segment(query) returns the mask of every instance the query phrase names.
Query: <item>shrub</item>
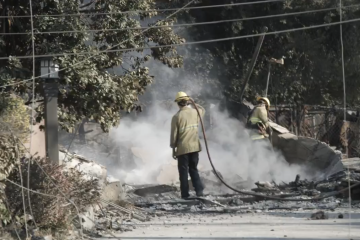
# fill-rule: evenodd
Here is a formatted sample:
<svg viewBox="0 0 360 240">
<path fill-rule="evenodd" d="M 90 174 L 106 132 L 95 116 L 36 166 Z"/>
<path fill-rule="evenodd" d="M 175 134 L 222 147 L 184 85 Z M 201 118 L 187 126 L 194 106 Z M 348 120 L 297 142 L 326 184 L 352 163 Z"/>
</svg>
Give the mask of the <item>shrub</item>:
<svg viewBox="0 0 360 240">
<path fill-rule="evenodd" d="M 32 210 L 34 215 L 33 217 L 40 229 L 66 229 L 77 214 L 75 207 L 67 200 L 63 196 L 46 175 L 33 160 L 30 169 L 30 189 L 53 196 L 46 196 L 30 192 Z M 98 179 L 86 179 L 82 173 L 75 169 L 65 170 L 62 166 L 58 166 L 48 163 L 43 160 L 37 160 L 44 170 L 65 195 L 69 199 L 77 205 L 80 211 L 87 206 L 99 201 L 100 195 Z M 23 205 L 22 201 L 21 188 L 15 186 L 10 183 L 6 183 L 6 195 L 9 200 L 11 212 L 14 216 L 20 216 L 23 212 Z M 27 160 L 23 160 L 21 166 L 24 182 L 24 186 L 27 186 Z M 10 174 L 9 179 L 20 184 L 20 175 L 18 170 L 14 169 Z M 27 197 L 28 191 L 24 190 L 26 209 L 28 205 Z"/>
</svg>

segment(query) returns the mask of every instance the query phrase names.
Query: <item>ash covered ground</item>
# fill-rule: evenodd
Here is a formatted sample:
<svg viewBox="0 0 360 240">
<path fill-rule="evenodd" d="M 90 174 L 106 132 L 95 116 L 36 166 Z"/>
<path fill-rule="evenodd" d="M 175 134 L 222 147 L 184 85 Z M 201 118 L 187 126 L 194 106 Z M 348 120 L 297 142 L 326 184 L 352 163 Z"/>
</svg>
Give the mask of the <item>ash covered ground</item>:
<svg viewBox="0 0 360 240">
<path fill-rule="evenodd" d="M 178 186 L 174 185 L 123 185 L 126 195 L 126 199 L 120 202 L 112 203 L 104 208 L 98 210 L 95 215 L 96 224 L 90 235 L 100 239 L 105 236 L 109 237 L 120 236 L 131 237 L 141 235 L 156 237 L 164 237 L 164 233 L 159 229 L 166 228 L 174 228 L 179 233 L 166 233 L 177 237 L 185 232 L 184 238 L 196 235 L 197 230 L 185 231 L 198 225 L 198 227 L 205 226 L 211 230 L 214 226 L 231 229 L 237 225 L 249 224 L 249 220 L 255 224 L 262 224 L 264 229 L 270 228 L 269 232 L 276 231 L 270 226 L 275 222 L 288 222 L 285 218 L 291 218 L 294 222 L 302 220 L 299 224 L 304 224 L 303 220 L 316 221 L 323 223 L 328 223 L 338 227 L 340 223 L 344 228 L 344 232 L 350 221 L 357 226 L 360 210 L 360 202 L 359 185 L 351 189 L 351 209 L 350 211 L 348 184 L 352 185 L 360 183 L 360 172 L 356 169 L 349 170 L 344 170 L 318 181 L 309 181 L 298 176 L 291 183 L 259 182 L 255 183 L 253 189 L 243 189 L 240 182 L 236 187 L 240 190 L 259 194 L 264 197 L 233 193 L 219 193 L 224 191 L 224 186 L 217 182 L 212 182 L 212 187 L 205 192 L 205 197 L 186 200 L 180 199 Z M 268 196 L 285 199 L 282 201 L 265 199 Z M 330 196 L 320 200 L 304 201 L 301 200 Z M 212 236 L 209 230 L 204 236 Z M 291 198 L 299 201 L 285 201 Z M 318 226 L 317 232 L 321 230 L 321 226 Z M 315 225 L 320 223 L 305 223 Z M 291 232 L 296 235 L 294 228 Z M 296 223 L 292 223 L 295 228 Z"/>
</svg>

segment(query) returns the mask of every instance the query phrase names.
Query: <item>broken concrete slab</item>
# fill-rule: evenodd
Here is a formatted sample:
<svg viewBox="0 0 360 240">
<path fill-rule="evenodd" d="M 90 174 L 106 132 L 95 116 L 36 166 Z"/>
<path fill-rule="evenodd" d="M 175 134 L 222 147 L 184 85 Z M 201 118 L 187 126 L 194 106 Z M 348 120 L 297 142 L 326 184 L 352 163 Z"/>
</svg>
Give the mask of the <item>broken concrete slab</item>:
<svg viewBox="0 0 360 240">
<path fill-rule="evenodd" d="M 275 123 L 270 121 L 269 124 L 272 129 L 277 132 L 281 134 L 289 133 L 291 132 L 287 129 Z"/>
<path fill-rule="evenodd" d="M 106 200 L 107 201 L 116 202 L 121 200 L 124 199 L 124 190 L 122 186 L 120 181 L 115 181 L 117 182 L 108 183 L 104 188 L 102 191 L 102 196 L 101 194 L 102 199 Z"/>
<path fill-rule="evenodd" d="M 291 164 L 297 164 L 307 166 L 307 169 L 314 175 L 320 175 L 324 178 L 330 175 L 335 172 L 343 170 L 343 166 L 341 162 L 341 154 L 334 150 L 328 145 L 315 139 L 304 137 L 297 136 L 293 134 L 289 133 L 280 134 L 275 132 L 273 135 L 273 143 L 274 147 L 280 150 L 283 154 L 286 160 Z"/>
<path fill-rule="evenodd" d="M 94 208 L 92 206 L 88 206 L 84 212 L 79 215 L 82 222 L 81 222 L 83 229 L 88 230 L 90 230 L 94 228 L 95 226 L 95 219 Z"/>
<path fill-rule="evenodd" d="M 91 160 L 85 158 L 85 157 L 74 154 L 69 153 L 65 150 L 60 150 L 59 153 L 59 159 L 63 160 L 62 164 L 66 167 L 64 168 L 73 169 L 71 168 L 76 169 L 81 172 L 85 174 L 85 177 L 89 179 L 92 178 L 96 178 L 99 180 L 99 184 L 101 187 L 105 186 L 106 182 L 107 174 L 107 169 L 103 166 Z"/>
</svg>

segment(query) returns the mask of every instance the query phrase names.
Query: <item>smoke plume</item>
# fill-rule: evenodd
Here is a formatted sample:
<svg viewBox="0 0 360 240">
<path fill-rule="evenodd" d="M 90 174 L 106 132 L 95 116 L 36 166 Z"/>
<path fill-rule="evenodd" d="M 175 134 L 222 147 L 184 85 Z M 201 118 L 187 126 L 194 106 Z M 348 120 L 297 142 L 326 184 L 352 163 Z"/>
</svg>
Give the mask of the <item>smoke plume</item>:
<svg viewBox="0 0 360 240">
<path fill-rule="evenodd" d="M 124 167 L 117 167 L 116 163 L 110 162 L 105 157 L 97 160 L 106 166 L 111 174 L 127 183 L 141 184 L 162 183 L 170 183 L 178 180 L 177 163 L 172 157 L 172 151 L 170 147 L 170 124 L 172 116 L 177 112 L 178 108 L 173 101 L 174 97 L 178 91 L 184 91 L 191 96 L 201 96 L 201 92 L 207 92 L 208 97 L 218 95 L 219 89 L 212 89 L 202 84 L 207 83 L 206 79 L 192 79 L 195 74 L 189 73 L 184 75 L 184 71 L 180 69 L 171 69 L 155 60 L 146 63 L 150 70 L 150 74 L 154 76 L 154 82 L 147 90 L 146 94 L 140 99 L 147 104 L 144 112 L 135 117 L 122 116 L 119 127 L 111 130 L 109 135 L 111 140 L 123 149 L 130 149 L 131 153 L 127 155 L 123 153 L 118 161 L 127 161 L 131 155 L 135 156 L 135 167 L 130 168 Z M 207 138 L 212 159 L 216 168 L 229 183 L 236 183 L 242 179 L 245 180 L 249 178 L 255 181 L 264 181 L 275 180 L 276 182 L 293 180 L 297 173 L 305 175 L 300 167 L 294 166 L 289 166 L 280 152 L 271 149 L 262 142 L 254 142 L 250 140 L 244 127 L 240 121 L 231 118 L 224 109 L 219 109 L 218 105 L 210 99 L 200 99 L 213 107 L 205 109 L 209 111 L 214 123 L 211 127 L 207 126 Z M 205 149 L 204 143 L 202 138 L 202 151 L 200 155 L 200 170 L 203 172 L 211 169 Z M 183 49 L 185 53 L 184 59 L 191 59 L 192 52 Z M 80 154 L 88 155 L 89 152 L 80 152 Z M 166 99 L 169 104 L 162 104 Z M 120 67 L 114 72 L 121 71 Z M 208 93 L 216 90 L 216 93 Z M 135 55 L 140 53 L 132 53 Z"/>
<path fill-rule="evenodd" d="M 124 180 L 129 183 L 145 184 L 158 183 L 157 177 L 165 165 L 177 165 L 172 158 L 172 152 L 170 148 L 170 125 L 171 119 L 178 109 L 173 99 L 178 91 L 186 91 L 190 96 L 198 95 L 200 88 L 190 79 L 179 79 L 178 70 L 173 70 L 155 62 L 150 62 L 152 73 L 155 77 L 155 82 L 143 98 L 152 99 L 151 106 L 147 106 L 145 113 L 139 115 L 136 120 L 128 118 L 123 118 L 118 128 L 112 130 L 110 136 L 120 145 L 130 142 L 136 155 L 141 155 L 142 160 L 138 161 L 138 167 L 132 171 L 127 173 Z M 245 180 L 249 178 L 255 181 L 292 181 L 298 172 L 305 175 L 301 168 L 297 166 L 289 166 L 280 152 L 272 149 L 263 142 L 255 142 L 251 141 L 242 123 L 236 119 L 230 118 L 227 112 L 212 103 L 212 108 L 206 109 L 215 123 L 210 130 L 207 125 L 207 138 L 212 159 L 215 166 L 229 183 L 235 183 L 242 179 Z M 202 150 L 200 158 L 201 171 L 211 170 L 204 143 L 202 138 Z M 160 183 L 168 183 L 178 179 L 177 168 L 172 167 L 168 182 Z M 154 92 L 158 93 L 165 87 L 159 85 L 167 82 L 167 91 L 160 96 L 155 96 Z M 157 99 L 167 99 L 172 104 L 167 106 L 162 105 Z M 179 81 L 185 89 L 178 89 Z M 202 99 L 208 103 L 212 100 Z M 202 135 L 201 129 L 198 134 Z"/>
</svg>

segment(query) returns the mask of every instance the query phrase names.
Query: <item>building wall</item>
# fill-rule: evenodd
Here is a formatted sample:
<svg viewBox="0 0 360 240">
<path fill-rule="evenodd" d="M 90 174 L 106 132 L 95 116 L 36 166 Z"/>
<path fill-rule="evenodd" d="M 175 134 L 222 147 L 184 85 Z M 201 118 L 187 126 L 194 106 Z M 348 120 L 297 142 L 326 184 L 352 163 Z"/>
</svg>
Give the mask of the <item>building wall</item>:
<svg viewBox="0 0 360 240">
<path fill-rule="evenodd" d="M 30 151 L 31 155 L 35 155 L 41 157 L 41 158 L 45 158 L 46 154 L 45 147 L 45 135 L 44 131 L 40 131 L 39 126 L 45 124 L 42 122 L 35 125 L 33 125 L 32 130 L 33 130 L 31 136 L 31 147 Z M 30 135 L 29 138 L 25 145 L 28 148 L 30 148 Z"/>
</svg>

